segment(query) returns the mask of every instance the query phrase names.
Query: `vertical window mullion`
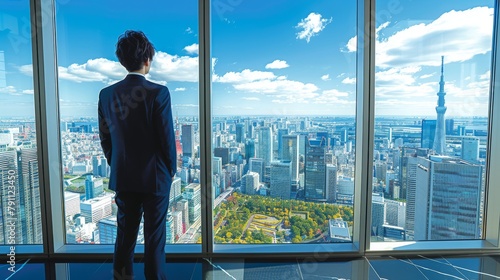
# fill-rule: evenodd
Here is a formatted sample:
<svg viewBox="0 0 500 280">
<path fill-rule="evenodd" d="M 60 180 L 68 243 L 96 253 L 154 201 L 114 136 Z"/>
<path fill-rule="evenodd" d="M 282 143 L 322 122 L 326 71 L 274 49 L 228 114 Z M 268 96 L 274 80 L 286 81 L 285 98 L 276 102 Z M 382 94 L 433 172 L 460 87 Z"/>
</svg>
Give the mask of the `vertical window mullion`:
<svg viewBox="0 0 500 280">
<path fill-rule="evenodd" d="M 213 253 L 213 237 L 212 214 L 213 208 L 212 193 L 211 150 L 212 152 L 211 141 L 211 80 L 210 25 L 210 0 L 199 0 L 199 59 L 199 86 L 200 132 L 200 152 L 201 174 L 201 198 L 202 239 L 202 254 L 209 255 Z"/>
<path fill-rule="evenodd" d="M 64 222 L 62 218 L 63 208 L 62 210 L 63 201 L 61 189 L 62 175 L 60 147 L 58 95 L 55 35 L 55 16 L 54 1 L 38 1 L 31 2 L 31 16 L 33 43 L 33 75 L 35 82 L 35 104 L 38 154 L 40 163 L 39 165 L 41 196 L 42 223 L 44 243 L 44 253 L 51 254 L 64 245 Z"/>
<path fill-rule="evenodd" d="M 353 231 L 353 240 L 359 243 L 358 248 L 362 254 L 369 249 L 369 229 L 371 221 L 370 217 L 371 201 L 371 184 L 372 180 L 371 173 L 373 154 L 374 110 L 374 74 L 375 20 L 374 16 L 375 0 L 361 0 L 358 2 L 357 51 L 357 73 L 356 128 L 356 155 L 355 200 L 354 206 L 355 220 L 354 226 L 358 228 Z"/>
<path fill-rule="evenodd" d="M 499 125 L 500 115 L 500 104 L 499 99 L 495 100 L 495 93 L 500 92 L 500 84 L 495 80 L 500 72 L 500 65 L 498 61 L 500 53 L 499 50 L 500 26 L 499 4 L 497 0 L 495 3 L 492 48 L 492 62 L 491 69 L 490 92 L 489 121 L 489 132 L 487 152 L 486 180 L 484 216 L 483 227 L 485 240 L 497 247 L 500 247 L 500 205 L 497 203 L 488 203 L 492 197 L 493 201 L 500 196 L 500 188 L 498 185 L 500 181 L 500 174 L 494 172 L 500 165 L 500 147 L 494 144 L 500 142 L 500 129 Z"/>
</svg>

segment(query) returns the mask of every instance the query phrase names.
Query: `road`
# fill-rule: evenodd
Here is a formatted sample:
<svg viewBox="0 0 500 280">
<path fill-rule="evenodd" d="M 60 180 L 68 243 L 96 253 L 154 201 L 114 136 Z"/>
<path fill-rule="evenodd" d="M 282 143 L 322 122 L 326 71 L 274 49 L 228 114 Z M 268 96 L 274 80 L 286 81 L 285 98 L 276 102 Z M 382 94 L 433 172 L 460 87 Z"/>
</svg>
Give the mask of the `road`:
<svg viewBox="0 0 500 280">
<path fill-rule="evenodd" d="M 200 216 L 186 231 L 179 239 L 176 243 L 196 243 L 200 234 L 201 234 L 201 214 Z M 228 188 L 228 189 L 219 195 L 214 201 L 214 206 L 213 208 L 217 207 L 220 203 L 227 199 L 228 196 L 230 196 L 234 189 L 232 188 Z"/>
</svg>

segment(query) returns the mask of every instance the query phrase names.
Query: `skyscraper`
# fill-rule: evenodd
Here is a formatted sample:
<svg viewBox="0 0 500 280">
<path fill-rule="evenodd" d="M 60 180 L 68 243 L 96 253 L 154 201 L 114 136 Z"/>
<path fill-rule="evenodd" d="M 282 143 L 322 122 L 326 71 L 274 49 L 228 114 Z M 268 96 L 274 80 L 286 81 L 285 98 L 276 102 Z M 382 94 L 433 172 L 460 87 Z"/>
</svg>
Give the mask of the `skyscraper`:
<svg viewBox="0 0 500 280">
<path fill-rule="evenodd" d="M 108 168 L 109 166 L 105 157 L 103 157 L 100 159 L 99 172 L 99 176 L 104 177 L 108 177 Z"/>
<path fill-rule="evenodd" d="M 249 172 L 242 177 L 240 189 L 242 193 L 247 194 L 254 194 L 258 191 L 259 187 L 259 174 L 255 172 Z"/>
<path fill-rule="evenodd" d="M 326 167 L 326 184 L 327 194 L 326 192 L 327 198 L 327 202 L 331 203 L 336 202 L 337 184 L 337 169 L 335 165 L 331 164 L 327 164 Z"/>
<path fill-rule="evenodd" d="M 181 179 L 178 177 L 176 177 L 173 181 L 171 185 L 171 189 L 169 195 L 169 205 L 172 205 L 182 197 L 181 188 Z"/>
<path fill-rule="evenodd" d="M 96 177 L 99 176 L 100 172 L 99 165 L 99 158 L 97 156 L 93 156 L 92 159 L 93 175 L 94 176 Z"/>
<path fill-rule="evenodd" d="M 245 138 L 245 133 L 244 124 L 242 123 L 237 123 L 236 126 L 236 142 L 239 143 L 243 143 L 243 142 Z"/>
<path fill-rule="evenodd" d="M 325 153 L 326 155 L 325 138 L 320 139 L 310 139 L 306 141 L 305 156 L 305 199 L 311 201 L 326 201 L 326 170 Z"/>
<path fill-rule="evenodd" d="M 477 161 L 479 157 L 479 138 L 475 137 L 463 137 L 462 139 L 461 152 L 461 158 L 467 161 L 473 162 L 473 163 Z"/>
<path fill-rule="evenodd" d="M 182 133 L 181 137 L 182 147 L 183 156 L 190 157 L 194 156 L 194 129 L 193 125 L 182 125 Z"/>
<path fill-rule="evenodd" d="M 259 143 L 258 144 L 258 155 L 256 155 L 264 160 L 264 162 L 265 166 L 269 166 L 271 161 L 273 160 L 273 147 L 272 132 L 271 127 L 261 127 L 259 130 L 258 134 L 259 140 L 258 138 Z"/>
<path fill-rule="evenodd" d="M 222 174 L 222 158 L 220 157 L 214 156 L 212 159 L 212 168 L 213 174 Z"/>
<path fill-rule="evenodd" d="M 23 217 L 21 211 L 12 212 L 9 212 L 9 201 L 12 201 L 16 205 L 20 205 L 20 195 L 12 195 L 12 190 L 17 194 L 19 193 L 19 181 L 17 177 L 17 159 L 16 161 L 17 154 L 15 150 L 9 150 L 0 152 L 0 186 L 4 186 L 0 189 L 1 199 L 0 201 L 1 205 L 2 215 L 0 218 L 0 244 L 6 244 L 10 236 L 8 227 L 6 226 L 7 222 L 7 218 L 17 219 L 17 221 L 22 221 Z M 16 228 L 15 240 L 16 244 L 23 244 L 23 236 L 22 227 L 18 225 Z M 15 180 L 11 180 L 12 176 L 14 176 Z"/>
<path fill-rule="evenodd" d="M 374 194 L 372 196 L 372 216 L 371 235 L 374 236 L 378 236 L 382 237 L 383 235 L 383 226 L 385 223 L 386 210 L 386 206 L 384 202 L 384 198 L 385 197 Z"/>
<path fill-rule="evenodd" d="M 281 157 L 282 161 L 291 161 L 292 176 L 292 181 L 298 181 L 299 169 L 299 135 L 284 135 L 282 138 L 282 142 Z"/>
<path fill-rule="evenodd" d="M 457 158 L 442 156 L 431 156 L 428 158 L 418 157 L 417 160 L 414 225 L 415 240 L 442 240 L 475 239 L 480 238 L 480 207 L 482 180 L 482 166 L 472 164 Z"/>
<path fill-rule="evenodd" d="M 416 176 L 418 160 L 416 156 L 406 156 L 404 157 L 406 164 L 405 172 L 406 174 L 406 191 L 407 207 L 405 217 L 405 229 L 410 239 L 413 239 L 415 226 L 415 218 L 416 196 Z"/>
<path fill-rule="evenodd" d="M 270 196 L 283 199 L 290 199 L 291 195 L 291 162 L 280 162 L 276 161 L 271 163 L 270 172 Z"/>
<path fill-rule="evenodd" d="M 200 210 L 201 208 L 201 189 L 200 184 L 196 183 L 192 183 L 185 187 L 184 197 L 188 202 L 189 219 L 189 223 L 191 224 L 198 220 L 201 214 Z"/>
<path fill-rule="evenodd" d="M 168 244 L 174 243 L 175 239 L 174 232 L 174 222 L 173 217 L 170 211 L 168 211 L 165 224 L 166 228 L 166 241 L 164 241 Z"/>
<path fill-rule="evenodd" d="M 405 220 L 406 204 L 407 203 L 393 200 L 385 199 L 384 202 L 386 205 L 386 221 L 388 225 L 404 228 L 405 224 Z"/>
<path fill-rule="evenodd" d="M 256 172 L 258 175 L 259 173 L 259 178 L 262 182 L 264 174 L 264 160 L 259 158 L 251 158 L 250 160 L 249 167 L 249 171 L 252 172 Z"/>
<path fill-rule="evenodd" d="M 22 219 L 23 240 L 25 244 L 42 244 L 42 230 L 41 219 L 40 196 L 39 174 L 38 167 L 37 151 L 36 148 L 24 148 L 17 151 L 17 161 L 19 185 L 19 193 L 21 205 L 20 205 L 19 210 L 21 211 Z"/>
<path fill-rule="evenodd" d="M 434 140 L 433 149 L 437 154 L 444 155 L 445 149 L 446 130 L 445 125 L 445 118 L 444 116 L 446 111 L 445 100 L 445 96 L 446 94 L 444 90 L 444 56 L 442 56 L 441 73 L 440 85 L 440 89 L 438 93 L 437 92 L 438 98 L 438 102 L 436 108 L 437 117 L 435 137 Z"/>
<path fill-rule="evenodd" d="M 65 212 L 65 217 L 71 216 L 69 217 L 73 218 L 74 214 L 75 215 L 80 213 L 80 194 L 78 193 L 69 192 L 65 191 L 64 193 L 65 203 L 64 202 L 65 208 L 64 206 Z"/>
<path fill-rule="evenodd" d="M 280 128 L 279 130 L 278 128 L 277 134 L 278 152 L 278 157 L 280 157 L 281 159 L 282 153 L 283 141 L 283 136 L 290 134 L 288 128 Z"/>
<path fill-rule="evenodd" d="M 246 164 L 243 173 L 246 173 L 249 169 L 249 167 L 250 159 L 255 157 L 255 143 L 253 139 L 246 139 L 245 142 L 245 156 Z"/>
<path fill-rule="evenodd" d="M 224 166 L 228 164 L 230 160 L 230 152 L 229 148 L 214 148 L 214 156 L 222 159 L 222 165 Z"/>
<path fill-rule="evenodd" d="M 103 189 L 103 181 L 104 180 L 95 178 L 91 175 L 87 175 L 85 181 L 85 196 L 86 200 L 89 200 L 98 196 L 102 194 L 104 190 Z"/>
<path fill-rule="evenodd" d="M 422 119 L 421 136 L 421 148 L 433 149 L 433 146 L 436 133 L 436 120 L 430 120 L 424 119 L 423 121 Z"/>
<path fill-rule="evenodd" d="M 186 199 L 182 199 L 176 203 L 175 208 L 178 211 L 182 211 L 182 215 L 183 231 L 184 232 L 186 231 L 190 224 L 189 221 L 189 203 Z"/>
<path fill-rule="evenodd" d="M 454 119 L 446 119 L 445 121 L 446 131 L 446 135 L 453 135 L 455 131 L 454 128 Z"/>
</svg>

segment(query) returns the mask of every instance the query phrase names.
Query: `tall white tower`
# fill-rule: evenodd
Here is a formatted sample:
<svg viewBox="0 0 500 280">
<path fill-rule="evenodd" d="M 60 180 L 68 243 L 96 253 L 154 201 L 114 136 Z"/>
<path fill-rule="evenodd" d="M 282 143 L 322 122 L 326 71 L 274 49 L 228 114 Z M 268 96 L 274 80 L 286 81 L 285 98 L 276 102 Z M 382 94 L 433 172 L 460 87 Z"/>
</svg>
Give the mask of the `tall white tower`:
<svg viewBox="0 0 500 280">
<path fill-rule="evenodd" d="M 438 103 L 436 107 L 437 117 L 435 134 L 433 146 L 433 149 L 437 154 L 444 155 L 445 147 L 445 120 L 444 116 L 447 109 L 445 105 L 445 98 L 444 98 L 446 94 L 444 90 L 444 56 L 442 56 L 441 74 L 440 85 L 440 89 L 438 93 L 437 92 L 438 98 Z"/>
</svg>

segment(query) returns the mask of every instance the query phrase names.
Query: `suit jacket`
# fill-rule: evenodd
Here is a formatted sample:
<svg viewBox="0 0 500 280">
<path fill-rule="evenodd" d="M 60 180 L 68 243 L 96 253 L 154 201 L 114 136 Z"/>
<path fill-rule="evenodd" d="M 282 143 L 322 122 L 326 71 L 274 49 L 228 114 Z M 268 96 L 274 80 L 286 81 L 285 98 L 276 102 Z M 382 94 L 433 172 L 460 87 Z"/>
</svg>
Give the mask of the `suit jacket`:
<svg viewBox="0 0 500 280">
<path fill-rule="evenodd" d="M 164 195 L 169 193 L 172 179 L 176 172 L 176 153 L 170 94 L 167 87 L 147 81 L 142 75 L 128 74 L 125 79 L 101 90 L 98 104 L 99 130 L 101 145 L 111 170 L 109 188 L 116 191 L 126 191 Z"/>
</svg>

